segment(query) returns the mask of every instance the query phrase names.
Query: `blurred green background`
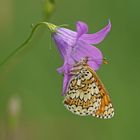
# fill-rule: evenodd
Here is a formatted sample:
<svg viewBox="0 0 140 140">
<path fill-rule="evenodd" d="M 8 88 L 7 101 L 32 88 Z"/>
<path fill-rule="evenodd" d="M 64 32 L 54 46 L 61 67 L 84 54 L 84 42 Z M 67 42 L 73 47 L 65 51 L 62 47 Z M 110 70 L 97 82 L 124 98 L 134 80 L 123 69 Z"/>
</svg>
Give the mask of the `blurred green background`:
<svg viewBox="0 0 140 140">
<path fill-rule="evenodd" d="M 88 0 L 84 1 L 78 0 L 55 0 L 55 10 L 53 14 L 48 13 L 48 7 L 53 10 L 53 5 L 48 5 L 45 0 L 26 0 L 22 1 L 16 0 L 0 0 L 0 63 L 15 49 L 26 40 L 31 30 L 31 26 L 29 25 L 42 21 L 48 20 L 48 16 L 51 22 L 57 25 L 64 24 L 69 24 L 69 28 L 75 30 L 75 23 L 79 20 L 85 21 L 89 25 L 90 33 L 96 32 L 106 25 L 109 18 L 112 23 L 112 27 L 111 31 L 105 40 L 98 46 L 102 51 L 104 55 L 109 61 L 109 65 L 103 65 L 99 71 L 97 72 L 109 91 L 115 110 L 115 117 L 109 120 L 98 119 L 91 117 L 80 117 L 71 113 L 65 109 L 62 103 L 63 97 L 61 96 L 63 76 L 57 73 L 56 69 L 62 65 L 63 63 L 55 46 L 50 37 L 50 32 L 45 27 L 41 27 L 35 34 L 25 50 L 16 56 L 10 64 L 1 68 L 0 75 L 0 140 L 84 140 L 125 140 L 140 139 L 139 133 L 140 127 L 140 114 L 139 103 L 140 93 L 138 87 L 140 83 L 139 77 L 140 65 L 140 49 L 139 45 L 140 19 L 139 0 Z"/>
</svg>

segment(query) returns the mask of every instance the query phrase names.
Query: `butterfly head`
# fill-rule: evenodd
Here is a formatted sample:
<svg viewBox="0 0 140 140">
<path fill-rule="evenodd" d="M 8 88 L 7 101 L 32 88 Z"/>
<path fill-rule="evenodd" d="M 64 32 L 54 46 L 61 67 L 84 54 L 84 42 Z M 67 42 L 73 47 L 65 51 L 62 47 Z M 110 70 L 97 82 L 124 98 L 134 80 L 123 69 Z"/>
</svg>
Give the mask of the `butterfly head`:
<svg viewBox="0 0 140 140">
<path fill-rule="evenodd" d="M 80 60 L 81 61 L 75 62 L 74 67 L 81 66 L 86 66 L 88 61 L 88 57 L 85 57 Z"/>
</svg>

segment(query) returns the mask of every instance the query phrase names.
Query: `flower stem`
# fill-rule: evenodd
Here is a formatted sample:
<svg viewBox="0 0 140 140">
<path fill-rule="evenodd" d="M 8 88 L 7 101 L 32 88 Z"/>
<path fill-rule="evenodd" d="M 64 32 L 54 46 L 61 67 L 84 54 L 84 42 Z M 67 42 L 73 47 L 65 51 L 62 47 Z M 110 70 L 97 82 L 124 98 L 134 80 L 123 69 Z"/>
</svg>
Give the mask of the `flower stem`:
<svg viewBox="0 0 140 140">
<path fill-rule="evenodd" d="M 29 43 L 31 41 L 32 37 L 35 32 L 41 25 L 45 25 L 46 26 L 53 32 L 56 27 L 56 26 L 50 23 L 46 22 L 40 22 L 36 24 L 33 28 L 29 36 L 25 42 L 24 42 L 16 49 L 3 61 L 0 63 L 0 67 L 7 63 L 13 56 L 17 54 L 23 49 L 27 46 L 24 46 Z"/>
</svg>

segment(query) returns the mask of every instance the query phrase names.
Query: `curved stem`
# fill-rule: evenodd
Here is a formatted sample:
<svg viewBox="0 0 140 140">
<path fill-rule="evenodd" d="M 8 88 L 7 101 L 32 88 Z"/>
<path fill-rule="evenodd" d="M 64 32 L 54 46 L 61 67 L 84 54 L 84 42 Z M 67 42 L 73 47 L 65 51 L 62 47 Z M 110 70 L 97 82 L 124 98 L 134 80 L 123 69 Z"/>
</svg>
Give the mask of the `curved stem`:
<svg viewBox="0 0 140 140">
<path fill-rule="evenodd" d="M 29 36 L 25 42 L 23 43 L 9 55 L 5 60 L 0 63 L 0 67 L 3 66 L 7 61 L 8 63 L 8 59 L 9 61 L 14 55 L 18 53 L 23 49 L 24 49 L 25 45 L 29 43 L 30 42 L 33 35 L 38 28 L 39 27 L 41 26 L 39 25 L 45 25 L 46 26 L 53 32 L 56 27 L 56 26 L 50 23 L 46 22 L 40 22 L 36 24 L 33 28 Z"/>
</svg>

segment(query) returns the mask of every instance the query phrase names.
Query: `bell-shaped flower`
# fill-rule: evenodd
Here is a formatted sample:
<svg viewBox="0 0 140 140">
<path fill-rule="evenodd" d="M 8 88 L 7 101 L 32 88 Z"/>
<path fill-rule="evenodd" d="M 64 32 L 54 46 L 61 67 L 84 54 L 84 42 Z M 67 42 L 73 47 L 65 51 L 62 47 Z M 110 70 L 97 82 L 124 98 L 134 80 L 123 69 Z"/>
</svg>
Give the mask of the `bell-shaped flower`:
<svg viewBox="0 0 140 140">
<path fill-rule="evenodd" d="M 106 36 L 110 30 L 111 28 L 111 24 L 109 20 L 109 24 L 99 31 L 93 34 L 88 34 L 88 27 L 86 23 L 79 21 L 76 25 L 76 31 L 73 31 L 69 29 L 63 27 L 57 26 L 51 24 L 50 29 L 51 27 L 52 32 L 52 36 L 59 51 L 64 61 L 64 63 L 62 67 L 58 68 L 58 72 L 64 74 L 63 89 L 63 94 L 64 96 L 67 86 L 68 82 L 71 76 L 72 75 L 69 75 L 70 70 L 76 62 L 78 62 L 82 59 L 86 57 L 88 57 L 88 62 L 89 66 L 95 70 L 95 71 L 98 70 L 103 61 L 103 56 L 101 51 L 93 45 L 99 44 Z"/>
</svg>

